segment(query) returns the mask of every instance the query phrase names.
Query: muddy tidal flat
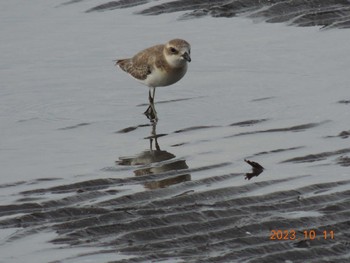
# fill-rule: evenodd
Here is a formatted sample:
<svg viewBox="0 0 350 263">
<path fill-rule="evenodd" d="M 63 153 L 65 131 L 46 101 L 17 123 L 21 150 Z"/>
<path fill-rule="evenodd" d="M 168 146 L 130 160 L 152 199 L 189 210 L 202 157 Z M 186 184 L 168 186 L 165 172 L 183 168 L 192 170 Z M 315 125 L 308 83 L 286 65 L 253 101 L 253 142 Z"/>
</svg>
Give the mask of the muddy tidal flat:
<svg viewBox="0 0 350 263">
<path fill-rule="evenodd" d="M 349 1 L 113 1 L 89 0 L 21 1 L 0 2 L 0 26 L 2 32 L 0 70 L 0 263 L 70 263 L 209 262 L 289 262 L 349 262 L 350 254 L 350 66 Z M 147 107 L 148 89 L 115 67 L 115 59 L 128 57 L 149 46 L 166 42 L 174 38 L 185 38 L 192 46 L 192 61 L 185 77 L 174 85 L 157 89 L 155 101 L 159 119 L 157 123 L 150 122 L 143 113 Z"/>
</svg>

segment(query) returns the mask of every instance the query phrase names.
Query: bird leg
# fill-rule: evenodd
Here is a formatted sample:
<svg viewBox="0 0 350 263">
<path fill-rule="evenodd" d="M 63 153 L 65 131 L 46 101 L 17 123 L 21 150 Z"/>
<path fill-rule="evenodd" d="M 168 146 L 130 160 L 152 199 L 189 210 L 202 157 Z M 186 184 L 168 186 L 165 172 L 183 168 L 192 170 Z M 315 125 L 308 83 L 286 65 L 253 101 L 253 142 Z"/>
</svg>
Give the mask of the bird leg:
<svg viewBox="0 0 350 263">
<path fill-rule="evenodd" d="M 149 91 L 149 105 L 145 112 L 144 113 L 147 117 L 149 119 L 153 122 L 153 121 L 157 122 L 158 118 L 157 117 L 157 113 L 155 109 L 154 102 L 155 92 L 155 88 L 151 87 Z M 154 92 L 151 92 L 151 88 L 152 90 Z"/>
<path fill-rule="evenodd" d="M 151 94 L 151 89 L 149 89 L 149 105 L 145 112 L 144 113 L 149 119 L 150 117 L 150 116 L 152 113 L 152 106 L 151 106 L 154 102 L 154 100 Z"/>
</svg>

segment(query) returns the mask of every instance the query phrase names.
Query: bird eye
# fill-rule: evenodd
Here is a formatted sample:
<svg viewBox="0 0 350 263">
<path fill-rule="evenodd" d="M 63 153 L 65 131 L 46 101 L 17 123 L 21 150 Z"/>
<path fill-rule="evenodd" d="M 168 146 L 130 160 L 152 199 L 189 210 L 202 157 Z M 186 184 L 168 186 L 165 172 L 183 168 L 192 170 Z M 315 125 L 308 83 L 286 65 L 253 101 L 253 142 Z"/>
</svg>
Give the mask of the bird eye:
<svg viewBox="0 0 350 263">
<path fill-rule="evenodd" d="M 170 50 L 172 53 L 177 53 L 177 50 L 175 48 L 171 47 Z"/>
</svg>

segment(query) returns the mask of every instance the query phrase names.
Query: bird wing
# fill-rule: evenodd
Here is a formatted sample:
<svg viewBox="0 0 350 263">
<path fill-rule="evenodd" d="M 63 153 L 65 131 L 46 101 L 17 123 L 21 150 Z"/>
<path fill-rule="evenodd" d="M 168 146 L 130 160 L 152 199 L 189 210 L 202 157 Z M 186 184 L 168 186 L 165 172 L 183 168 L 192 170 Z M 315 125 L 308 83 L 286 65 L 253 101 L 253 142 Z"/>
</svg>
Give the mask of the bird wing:
<svg viewBox="0 0 350 263">
<path fill-rule="evenodd" d="M 149 74 L 151 74 L 152 70 L 154 69 L 154 65 L 158 64 L 157 60 L 156 62 L 156 57 L 159 56 L 159 53 L 162 53 L 162 45 L 158 45 L 144 50 L 136 54 L 134 57 L 126 59 L 117 60 L 116 64 L 124 71 L 126 72 L 135 78 L 139 80 L 145 80 Z"/>
</svg>

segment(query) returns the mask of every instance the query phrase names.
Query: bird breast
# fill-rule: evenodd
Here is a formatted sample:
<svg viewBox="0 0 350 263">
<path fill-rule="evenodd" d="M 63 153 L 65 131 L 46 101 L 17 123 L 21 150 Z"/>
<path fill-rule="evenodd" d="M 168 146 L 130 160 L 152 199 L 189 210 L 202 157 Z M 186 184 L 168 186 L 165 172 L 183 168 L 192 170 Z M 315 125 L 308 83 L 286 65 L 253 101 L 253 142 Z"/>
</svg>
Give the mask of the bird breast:
<svg viewBox="0 0 350 263">
<path fill-rule="evenodd" d="M 187 65 L 182 66 L 184 67 L 178 68 L 154 68 L 151 73 L 147 77 L 144 82 L 147 86 L 152 87 L 158 87 L 171 85 L 175 83 L 181 79 L 185 74 L 187 70 Z"/>
</svg>

